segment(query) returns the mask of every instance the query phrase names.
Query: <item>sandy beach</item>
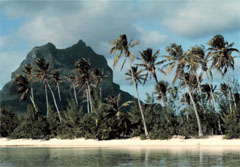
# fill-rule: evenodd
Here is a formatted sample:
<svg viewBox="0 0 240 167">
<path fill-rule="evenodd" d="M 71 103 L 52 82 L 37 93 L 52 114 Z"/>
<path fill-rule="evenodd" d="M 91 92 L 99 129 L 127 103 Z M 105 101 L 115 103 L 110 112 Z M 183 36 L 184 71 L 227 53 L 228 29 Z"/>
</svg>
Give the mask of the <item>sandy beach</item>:
<svg viewBox="0 0 240 167">
<path fill-rule="evenodd" d="M 143 147 L 160 148 L 167 148 L 174 147 L 185 148 L 192 147 L 192 148 L 196 147 L 211 148 L 211 147 L 218 148 L 228 148 L 232 150 L 240 150 L 240 139 L 230 139 L 232 140 L 223 139 L 223 136 L 212 136 L 200 139 L 194 139 L 196 138 L 188 139 L 183 139 L 183 137 L 176 136 L 171 139 L 167 140 L 142 140 L 138 137 L 133 138 L 129 139 L 111 140 L 107 140 L 101 141 L 90 139 L 85 139 L 81 138 L 77 139 L 71 139 L 73 140 L 67 139 L 66 140 L 62 139 L 38 140 L 32 139 L 14 139 L 0 138 L 0 147 L 16 146 L 29 147 L 94 147 L 107 147 L 109 148 L 114 147 L 145 148 Z"/>
</svg>

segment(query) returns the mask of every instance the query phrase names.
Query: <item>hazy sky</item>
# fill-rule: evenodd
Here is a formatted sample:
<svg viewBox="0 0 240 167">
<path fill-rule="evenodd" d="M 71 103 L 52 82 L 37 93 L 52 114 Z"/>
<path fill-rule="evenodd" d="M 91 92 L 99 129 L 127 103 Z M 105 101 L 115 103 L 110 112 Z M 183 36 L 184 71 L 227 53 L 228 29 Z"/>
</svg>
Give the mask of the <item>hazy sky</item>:
<svg viewBox="0 0 240 167">
<path fill-rule="evenodd" d="M 220 34 L 224 35 L 225 39 L 230 42 L 235 42 L 235 47 L 240 48 L 240 0 L 67 0 L 0 0 L 0 26 L 1 30 L 0 35 L 0 90 L 6 82 L 10 80 L 11 72 L 15 70 L 33 47 L 42 45 L 48 42 L 54 43 L 57 48 L 65 48 L 72 45 L 81 39 L 94 49 L 96 53 L 103 54 L 107 59 L 110 67 L 112 68 L 113 56 L 109 54 L 110 47 L 109 42 L 113 40 L 121 34 L 126 33 L 128 37 L 134 40 L 140 40 L 141 45 L 135 48 L 136 57 L 139 51 L 151 47 L 155 50 L 160 49 L 160 54 L 164 54 L 165 49 L 170 43 L 174 42 L 182 45 L 185 50 L 189 49 L 192 46 L 202 44 L 206 45 L 209 39 L 215 35 Z M 114 71 L 114 81 L 120 84 L 122 89 L 135 95 L 131 85 L 125 80 L 124 72 L 119 72 L 120 63 Z M 236 70 L 232 75 L 236 78 L 240 78 L 239 68 L 240 66 L 240 60 L 236 58 Z M 146 92 L 151 92 L 153 87 L 151 81 L 141 93 L 142 98 Z M 159 73 L 159 79 L 171 81 L 173 73 L 166 77 Z M 223 79 L 218 75 L 214 75 L 217 81 Z"/>
</svg>

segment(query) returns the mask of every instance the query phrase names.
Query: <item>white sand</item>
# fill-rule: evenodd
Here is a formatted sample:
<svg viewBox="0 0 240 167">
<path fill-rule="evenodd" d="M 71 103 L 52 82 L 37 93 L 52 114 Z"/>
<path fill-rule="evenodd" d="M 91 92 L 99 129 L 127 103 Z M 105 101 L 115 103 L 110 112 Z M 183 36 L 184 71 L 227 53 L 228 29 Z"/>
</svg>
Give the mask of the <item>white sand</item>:
<svg viewBox="0 0 240 167">
<path fill-rule="evenodd" d="M 229 140 L 223 139 L 223 136 L 211 136 L 206 138 L 200 139 L 183 139 L 183 137 L 176 136 L 171 139 L 167 140 L 141 140 L 137 137 L 129 139 L 113 140 L 109 140 L 101 141 L 89 139 L 81 139 L 83 138 L 69 140 L 69 139 L 65 140 L 61 139 L 40 140 L 24 139 L 14 139 L 0 138 L 0 147 L 16 146 L 29 147 L 96 147 L 94 148 L 101 147 L 113 148 L 117 147 L 134 149 L 143 148 L 150 148 L 154 149 L 163 148 L 170 148 L 172 147 L 180 149 L 185 148 L 205 148 L 209 149 L 214 148 L 229 149 L 233 150 L 240 151 L 240 139 L 233 139 Z"/>
</svg>

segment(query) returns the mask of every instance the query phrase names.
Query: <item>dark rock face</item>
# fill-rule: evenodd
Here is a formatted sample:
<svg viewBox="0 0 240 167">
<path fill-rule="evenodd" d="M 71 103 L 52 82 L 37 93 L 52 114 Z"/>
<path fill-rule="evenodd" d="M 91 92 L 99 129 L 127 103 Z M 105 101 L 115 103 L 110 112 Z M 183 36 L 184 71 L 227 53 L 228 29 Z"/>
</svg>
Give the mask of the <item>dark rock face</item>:
<svg viewBox="0 0 240 167">
<path fill-rule="evenodd" d="M 103 79 L 103 81 L 100 85 L 102 92 L 102 97 L 104 98 L 109 95 L 114 96 L 121 92 L 121 97 L 122 101 L 131 100 L 133 97 L 129 94 L 120 90 L 119 85 L 113 83 L 113 74 L 111 68 L 107 64 L 107 62 L 104 56 L 96 54 L 93 50 L 82 41 L 80 41 L 71 47 L 64 49 L 57 49 L 53 44 L 49 43 L 45 45 L 38 47 L 33 48 L 27 55 L 27 56 L 20 65 L 18 69 L 12 73 L 11 79 L 3 88 L 0 92 L 0 101 L 1 107 L 6 106 L 10 106 L 14 112 L 21 112 L 26 111 L 26 105 L 31 103 L 29 99 L 23 102 L 19 102 L 19 97 L 21 96 L 16 94 L 16 86 L 13 80 L 17 74 L 23 73 L 22 72 L 24 65 L 29 63 L 35 66 L 35 58 L 44 58 L 45 60 L 50 62 L 50 69 L 59 69 L 61 74 L 61 78 L 68 74 L 75 68 L 74 65 L 77 60 L 81 58 L 84 58 L 90 61 L 91 65 L 91 68 L 97 68 L 104 72 L 108 77 Z M 34 95 L 35 101 L 38 107 L 44 112 L 46 108 L 45 92 L 42 84 L 38 82 L 33 84 Z M 73 91 L 70 87 L 70 83 L 65 81 L 60 85 L 62 100 L 62 102 L 57 101 L 61 109 L 65 109 L 67 105 L 67 100 L 72 99 L 73 97 Z M 49 90 L 48 95 L 50 104 L 54 110 L 53 100 Z M 52 84 L 56 98 L 58 101 L 58 96 L 56 86 Z M 81 103 L 82 99 L 82 95 L 81 91 L 78 95 L 79 102 Z"/>
</svg>

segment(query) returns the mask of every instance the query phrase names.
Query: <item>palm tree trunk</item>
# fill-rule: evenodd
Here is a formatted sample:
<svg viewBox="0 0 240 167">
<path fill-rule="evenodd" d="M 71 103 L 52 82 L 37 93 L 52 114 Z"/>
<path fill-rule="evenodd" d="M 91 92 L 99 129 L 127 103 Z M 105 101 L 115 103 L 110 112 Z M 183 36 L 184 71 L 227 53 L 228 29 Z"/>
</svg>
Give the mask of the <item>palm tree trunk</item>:
<svg viewBox="0 0 240 167">
<path fill-rule="evenodd" d="M 59 84 L 57 84 L 58 93 L 59 99 L 60 103 L 61 101 L 61 97 Z"/>
<path fill-rule="evenodd" d="M 100 100 L 102 100 L 102 91 L 101 87 L 99 88 L 100 94 Z"/>
<path fill-rule="evenodd" d="M 51 92 L 54 102 L 55 107 L 58 113 L 59 119 L 62 124 L 62 119 L 56 102 L 55 96 L 49 84 L 48 85 L 48 86 Z"/>
<path fill-rule="evenodd" d="M 186 107 L 187 105 L 186 97 L 185 92 L 185 88 L 183 94 L 184 92 L 184 101 Z M 189 114 L 187 110 L 186 112 L 187 116 L 186 114 L 187 120 L 188 122 L 189 120 Z"/>
<path fill-rule="evenodd" d="M 88 85 L 88 90 L 89 94 L 90 108 L 91 113 L 92 111 L 92 105 L 91 92 L 89 84 Z"/>
<path fill-rule="evenodd" d="M 234 94 L 233 89 L 232 83 L 231 80 L 231 76 L 227 67 L 228 79 L 228 85 L 230 89 L 229 92 L 230 95 L 231 93 L 234 104 L 234 106 L 237 110 L 237 106 Z"/>
<path fill-rule="evenodd" d="M 31 95 L 34 102 L 34 95 L 32 85 L 31 87 Z"/>
<path fill-rule="evenodd" d="M 153 75 L 153 76 L 156 82 L 157 84 L 158 82 L 158 81 L 155 71 Z"/>
<path fill-rule="evenodd" d="M 210 82 L 210 79 L 207 71 L 205 71 L 205 72 L 207 76 L 208 84 L 210 88 L 210 92 L 214 106 L 215 110 L 215 111 L 218 115 L 219 113 L 216 103 L 214 95 L 213 96 L 212 86 Z M 220 134 L 223 134 L 221 126 L 220 117 L 219 115 L 218 118 L 218 126 Z"/>
<path fill-rule="evenodd" d="M 74 93 L 74 97 L 77 105 L 78 107 L 78 102 L 76 92 L 75 84 L 73 82 L 72 84 Z"/>
<path fill-rule="evenodd" d="M 89 108 L 89 93 L 87 88 L 86 92 L 87 90 L 87 112 L 90 113 Z"/>
<path fill-rule="evenodd" d="M 136 92 L 136 93 L 138 100 L 138 105 L 140 110 L 143 123 L 145 135 L 147 138 L 150 138 L 149 135 L 146 124 L 145 119 L 141 105 L 140 100 L 140 99 L 136 83 L 134 77 L 132 69 L 132 63 L 130 59 L 130 56 L 129 59 L 130 68 L 132 76 L 132 81 L 133 81 Z"/>
<path fill-rule="evenodd" d="M 36 105 L 32 96 L 30 94 L 30 99 L 36 112 L 38 112 Z"/>
<path fill-rule="evenodd" d="M 188 89 L 188 93 L 190 97 L 190 99 L 194 108 L 195 113 L 197 121 L 198 127 L 198 131 L 199 129 L 198 133 L 199 137 L 202 137 L 203 135 L 201 124 L 197 109 L 196 104 L 197 103 L 195 103 L 190 90 L 190 89 L 189 85 L 187 91 Z M 185 85 L 187 85 L 185 78 L 184 79 Z"/>
<path fill-rule="evenodd" d="M 49 114 L 49 108 L 48 95 L 47 87 L 47 83 L 45 83 L 45 93 L 46 99 L 47 113 L 47 118 Z"/>
<path fill-rule="evenodd" d="M 145 135 L 148 139 L 149 138 L 149 134 L 147 129 L 145 120 L 143 112 L 140 101 L 140 99 L 138 91 L 138 90 L 135 82 L 134 86 L 136 91 L 136 94 L 138 99 L 138 103 L 141 114 L 142 119 L 144 127 Z"/>
<path fill-rule="evenodd" d="M 201 101 L 201 102 L 203 109 L 205 108 L 204 105 L 203 101 L 202 92 L 200 84 L 200 82 L 198 74 L 196 72 L 197 83 L 200 94 L 201 98 L 200 97 Z"/>
</svg>

